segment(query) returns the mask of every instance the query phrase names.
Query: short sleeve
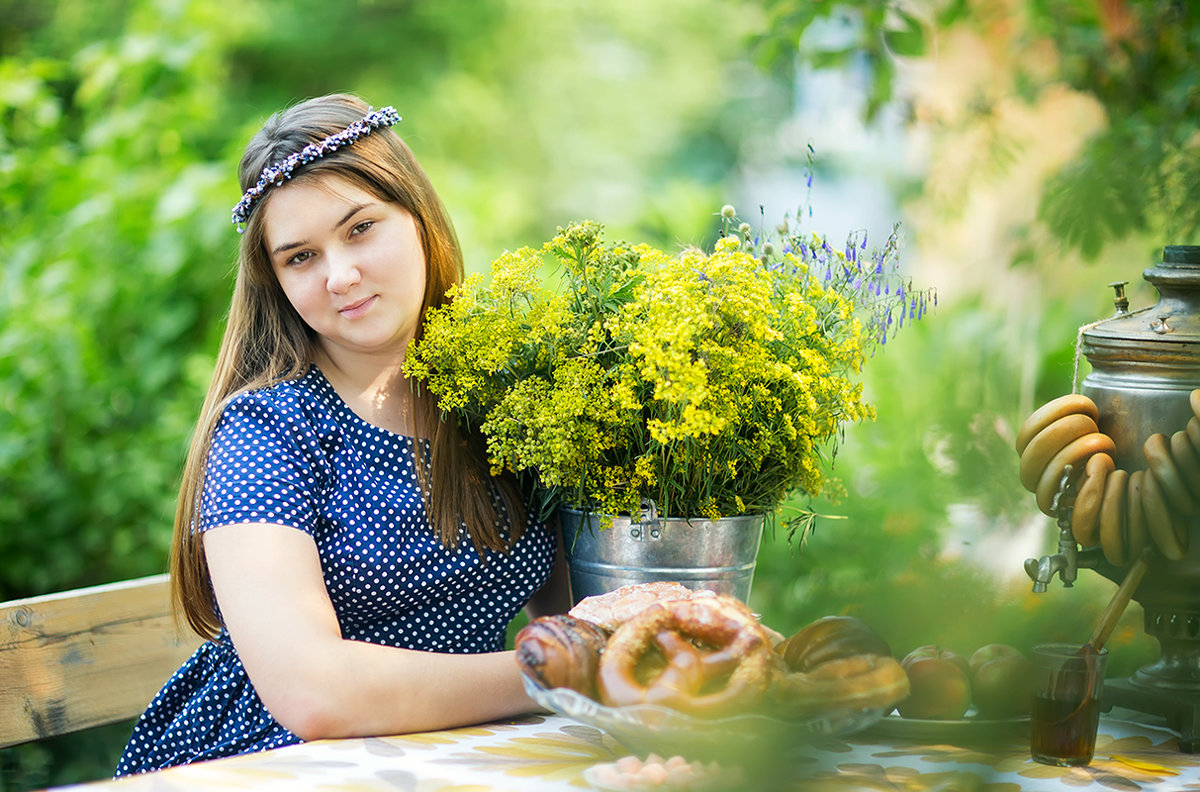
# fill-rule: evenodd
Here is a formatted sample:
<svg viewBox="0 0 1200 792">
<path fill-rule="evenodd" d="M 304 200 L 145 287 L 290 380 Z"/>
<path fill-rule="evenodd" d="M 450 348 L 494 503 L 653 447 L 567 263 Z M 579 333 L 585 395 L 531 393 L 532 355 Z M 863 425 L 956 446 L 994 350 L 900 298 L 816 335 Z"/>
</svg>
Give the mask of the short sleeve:
<svg viewBox="0 0 1200 792">
<path fill-rule="evenodd" d="M 295 399 L 267 393 L 251 393 L 238 396 L 227 406 L 214 431 L 208 456 L 198 529 L 202 532 L 217 526 L 255 522 L 281 524 L 313 534 L 319 511 L 316 498 L 324 486 L 320 450 L 312 425 Z"/>
</svg>

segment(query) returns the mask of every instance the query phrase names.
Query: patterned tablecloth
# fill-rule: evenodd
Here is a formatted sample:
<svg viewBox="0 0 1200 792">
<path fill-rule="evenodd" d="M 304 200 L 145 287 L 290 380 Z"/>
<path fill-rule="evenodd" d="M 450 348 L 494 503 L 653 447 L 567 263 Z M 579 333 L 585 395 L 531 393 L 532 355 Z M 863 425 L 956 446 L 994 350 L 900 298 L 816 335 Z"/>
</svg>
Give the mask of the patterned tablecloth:
<svg viewBox="0 0 1200 792">
<path fill-rule="evenodd" d="M 262 753 L 212 761 L 119 780 L 59 788 L 87 792 L 170 792 L 174 790 L 404 790 L 414 792 L 532 792 L 589 789 L 582 772 L 594 764 L 612 761 L 630 752 L 604 732 L 559 716 L 536 717 L 455 730 L 393 737 L 318 741 Z M 820 792 L 839 790 L 937 790 L 1003 792 L 1022 790 L 1200 790 L 1200 755 L 1180 753 L 1175 732 L 1114 713 L 1102 718 L 1094 762 L 1086 768 L 1056 768 L 1034 763 L 1029 757 L 1027 737 L 1018 730 L 980 735 L 897 734 L 885 724 L 854 736 L 797 747 L 772 777 L 777 783 L 753 777 L 738 786 L 745 789 L 774 788 Z"/>
</svg>

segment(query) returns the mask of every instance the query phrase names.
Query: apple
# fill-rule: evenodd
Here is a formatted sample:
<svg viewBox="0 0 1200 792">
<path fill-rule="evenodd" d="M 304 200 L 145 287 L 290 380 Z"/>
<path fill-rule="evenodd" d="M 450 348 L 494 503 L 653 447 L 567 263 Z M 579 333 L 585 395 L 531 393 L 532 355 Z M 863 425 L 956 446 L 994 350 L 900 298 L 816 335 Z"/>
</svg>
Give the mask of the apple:
<svg viewBox="0 0 1200 792">
<path fill-rule="evenodd" d="M 928 644 L 912 650 L 906 658 L 931 657 L 937 657 L 957 665 L 969 679 L 972 673 L 969 661 L 961 655 L 945 647 L 935 644 Z"/>
<path fill-rule="evenodd" d="M 970 655 L 969 662 L 970 671 L 973 676 L 982 665 L 992 660 L 1002 657 L 1022 654 L 1019 649 L 1011 645 L 1002 643 L 989 643 L 978 648 Z"/>
<path fill-rule="evenodd" d="M 954 720 L 962 718 L 971 703 L 970 667 L 966 659 L 954 652 L 941 646 L 931 644 L 913 649 L 901 663 L 908 676 L 910 684 L 910 695 L 896 706 L 898 711 L 903 718 Z"/>
<path fill-rule="evenodd" d="M 1033 667 L 1031 661 L 1017 648 L 1004 644 L 989 644 L 976 650 L 971 656 L 970 663 L 972 671 L 971 683 L 974 704 L 981 716 L 992 718 L 1016 717 L 1029 714 L 1033 695 Z"/>
</svg>

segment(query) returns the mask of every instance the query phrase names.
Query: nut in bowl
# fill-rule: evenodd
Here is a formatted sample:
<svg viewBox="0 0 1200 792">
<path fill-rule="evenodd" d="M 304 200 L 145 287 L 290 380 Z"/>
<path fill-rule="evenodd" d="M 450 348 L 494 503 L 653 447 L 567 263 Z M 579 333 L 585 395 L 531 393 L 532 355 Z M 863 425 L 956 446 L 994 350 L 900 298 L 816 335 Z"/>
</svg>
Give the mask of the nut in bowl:
<svg viewBox="0 0 1200 792">
<path fill-rule="evenodd" d="M 653 750 L 669 754 L 743 757 L 748 748 L 760 752 L 860 730 L 877 721 L 908 693 L 908 680 L 891 655 L 845 654 L 825 650 L 821 662 L 803 670 L 791 667 L 778 649 L 786 644 L 775 631 L 765 628 L 744 604 L 729 596 L 706 593 L 680 599 L 674 590 L 621 616 L 604 642 L 594 641 L 593 625 L 575 616 L 542 618 L 529 623 L 516 637 L 516 649 L 528 693 L 541 706 L 606 731 L 633 750 Z M 588 615 L 586 599 L 571 614 Z M 863 644 L 858 639 L 844 643 L 857 652 Z"/>
</svg>

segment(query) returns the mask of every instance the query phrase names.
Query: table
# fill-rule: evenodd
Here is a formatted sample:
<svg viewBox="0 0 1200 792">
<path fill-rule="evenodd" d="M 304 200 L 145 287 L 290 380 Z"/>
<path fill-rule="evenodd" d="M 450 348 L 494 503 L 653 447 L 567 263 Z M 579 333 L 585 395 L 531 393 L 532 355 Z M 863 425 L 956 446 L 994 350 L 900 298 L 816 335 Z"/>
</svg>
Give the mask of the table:
<svg viewBox="0 0 1200 792">
<path fill-rule="evenodd" d="M 169 792 L 177 790 L 291 790 L 443 792 L 558 792 L 589 789 L 581 773 L 590 766 L 626 755 L 628 750 L 604 732 L 555 714 L 438 732 L 388 737 L 316 741 L 261 753 L 210 761 L 127 778 L 58 788 L 78 792 Z M 901 738 L 875 730 L 795 748 L 782 789 L 827 792 L 875 790 L 944 790 L 956 792 L 1016 792 L 1020 790 L 1200 790 L 1200 754 L 1179 753 L 1177 735 L 1147 716 L 1116 710 L 1102 717 L 1094 762 L 1087 768 L 1054 768 L 1030 761 L 1026 737 L 1018 731 L 989 735 L 973 745 Z M 757 782 L 744 788 L 764 788 Z"/>
</svg>

